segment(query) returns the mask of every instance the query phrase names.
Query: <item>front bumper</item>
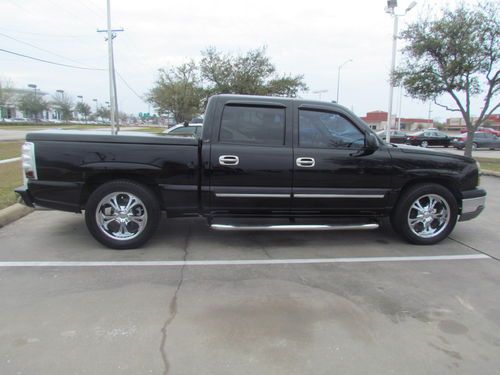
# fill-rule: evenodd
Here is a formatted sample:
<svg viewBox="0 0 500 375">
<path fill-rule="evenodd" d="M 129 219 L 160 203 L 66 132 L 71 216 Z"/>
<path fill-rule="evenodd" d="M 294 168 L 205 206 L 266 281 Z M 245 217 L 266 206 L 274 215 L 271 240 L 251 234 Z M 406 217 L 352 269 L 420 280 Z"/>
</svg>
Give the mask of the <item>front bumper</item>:
<svg viewBox="0 0 500 375">
<path fill-rule="evenodd" d="M 475 189 L 462 192 L 462 208 L 460 217 L 459 221 L 465 221 L 473 219 L 479 215 L 483 211 L 485 207 L 486 197 L 487 194 L 485 190 L 480 188 Z"/>
</svg>

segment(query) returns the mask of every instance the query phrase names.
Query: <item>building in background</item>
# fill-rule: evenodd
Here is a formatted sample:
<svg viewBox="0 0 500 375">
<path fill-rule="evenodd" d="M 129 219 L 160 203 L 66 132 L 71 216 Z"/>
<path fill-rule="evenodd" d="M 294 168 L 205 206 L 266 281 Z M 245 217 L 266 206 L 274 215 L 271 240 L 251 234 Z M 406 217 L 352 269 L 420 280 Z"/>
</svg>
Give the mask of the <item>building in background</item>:
<svg viewBox="0 0 500 375">
<path fill-rule="evenodd" d="M 400 123 L 400 130 L 405 131 L 415 131 L 429 128 L 433 126 L 433 120 L 429 119 L 411 118 L 402 118 L 400 119 L 393 114 L 391 124 L 391 128 L 396 130 L 398 122 Z M 375 131 L 384 130 L 386 126 L 388 117 L 388 112 L 382 111 L 371 111 L 366 114 L 366 116 L 360 118 L 363 120 Z"/>
<path fill-rule="evenodd" d="M 454 118 L 449 118 L 446 120 L 445 129 L 452 131 L 460 131 L 466 129 L 466 125 L 465 120 L 461 117 Z M 500 114 L 493 114 L 488 117 L 485 121 L 482 126 L 492 128 L 496 130 L 500 130 Z M 472 121 L 476 121 L 478 117 L 472 117 Z"/>
</svg>

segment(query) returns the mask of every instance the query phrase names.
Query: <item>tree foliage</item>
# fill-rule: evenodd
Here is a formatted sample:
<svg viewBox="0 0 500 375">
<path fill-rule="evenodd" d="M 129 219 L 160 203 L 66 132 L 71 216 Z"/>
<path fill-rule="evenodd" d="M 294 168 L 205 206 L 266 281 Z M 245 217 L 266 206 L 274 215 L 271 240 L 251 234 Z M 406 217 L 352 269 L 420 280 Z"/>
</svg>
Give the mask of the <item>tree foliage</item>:
<svg viewBox="0 0 500 375">
<path fill-rule="evenodd" d="M 205 94 L 200 81 L 196 64 L 192 61 L 168 70 L 162 69 L 159 70 L 159 77 L 154 87 L 150 92 L 147 99 L 153 104 L 160 114 L 164 114 L 168 112 L 172 112 L 177 122 L 182 122 L 190 119 L 200 111 L 203 99 Z"/>
<path fill-rule="evenodd" d="M 63 92 L 57 92 L 52 99 L 52 105 L 54 109 L 59 112 L 62 120 L 67 121 L 71 120 L 73 116 L 73 110 L 74 103 L 72 98 Z"/>
<path fill-rule="evenodd" d="M 28 117 L 37 119 L 39 114 L 41 114 L 44 110 L 48 110 L 49 104 L 45 101 L 41 95 L 37 95 L 33 93 L 28 93 L 21 96 L 18 100 L 18 109 L 24 113 Z"/>
<path fill-rule="evenodd" d="M 9 104 L 11 100 L 13 95 L 12 88 L 12 84 L 10 80 L 6 79 L 7 80 L 0 79 L 0 118 L 4 118 L 4 107 L 5 107 Z"/>
<path fill-rule="evenodd" d="M 75 107 L 75 111 L 84 117 L 85 121 L 87 118 L 91 113 L 91 108 L 89 104 L 82 102 L 78 102 Z"/>
<path fill-rule="evenodd" d="M 202 51 L 202 59 L 198 65 L 192 61 L 167 70 L 160 68 L 158 81 L 148 95 L 148 99 L 160 113 L 172 112 L 177 122 L 189 120 L 195 115 L 201 112 L 209 96 L 222 93 L 260 95 L 285 96 L 295 97 L 301 91 L 307 91 L 307 86 L 302 75 L 278 74 L 274 65 L 266 54 L 266 48 L 262 48 L 248 51 L 244 54 L 233 55 L 221 52 L 212 47 Z"/>
<path fill-rule="evenodd" d="M 249 51 L 244 54 L 234 55 L 225 54 L 218 51 L 215 48 L 211 47 L 202 52 L 203 58 L 200 64 L 201 75 L 204 81 L 208 82 L 208 90 L 210 94 L 215 94 L 224 93 L 258 95 L 289 96 L 296 96 L 298 92 L 307 90 L 307 86 L 303 80 L 303 75 L 278 75 L 274 66 L 267 55 L 265 47 Z"/>
<path fill-rule="evenodd" d="M 401 37 L 408 43 L 403 50 L 403 63 L 395 72 L 392 78 L 395 84 L 402 84 L 407 92 L 414 98 L 425 100 L 433 100 L 436 104 L 454 112 L 459 112 L 467 125 L 468 137 L 465 154 L 471 156 L 473 134 L 500 105 L 498 95 L 500 89 L 499 56 L 500 46 L 499 42 L 500 28 L 499 6 L 493 3 L 487 2 L 474 7 L 461 4 L 456 9 L 442 9 L 442 14 L 438 17 L 421 19 L 410 25 L 402 33 Z M 473 120 L 471 98 L 482 95 L 483 104 L 479 111 L 479 116 Z M 438 100 L 448 94 L 453 100 L 454 106 L 442 105 Z"/>
<path fill-rule="evenodd" d="M 110 109 L 106 107 L 102 106 L 99 106 L 96 111 L 95 114 L 98 118 L 105 119 L 110 119 Z"/>
</svg>

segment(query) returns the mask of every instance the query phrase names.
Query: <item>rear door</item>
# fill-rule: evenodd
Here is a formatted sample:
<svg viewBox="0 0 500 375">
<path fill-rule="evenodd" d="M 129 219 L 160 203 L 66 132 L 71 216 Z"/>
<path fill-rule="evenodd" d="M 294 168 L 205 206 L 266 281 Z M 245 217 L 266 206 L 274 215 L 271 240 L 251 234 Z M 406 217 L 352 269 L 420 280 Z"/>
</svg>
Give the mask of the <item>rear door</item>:
<svg viewBox="0 0 500 375">
<path fill-rule="evenodd" d="M 233 100 L 226 102 L 222 101 L 218 107 L 213 128 L 209 170 L 210 178 L 210 212 L 214 215 L 234 214 L 249 215 L 280 215 L 289 213 L 291 202 L 291 190 L 293 169 L 291 135 L 291 110 L 283 99 L 272 103 L 266 101 L 258 102 L 248 102 Z"/>
<path fill-rule="evenodd" d="M 296 125 L 294 129 L 294 177 L 292 211 L 297 214 L 312 215 L 329 215 L 365 212 L 378 212 L 384 209 L 391 188 L 393 168 L 388 150 L 383 145 L 376 151 L 365 152 L 365 129 L 340 108 L 321 107 L 301 105 L 296 109 Z"/>
</svg>

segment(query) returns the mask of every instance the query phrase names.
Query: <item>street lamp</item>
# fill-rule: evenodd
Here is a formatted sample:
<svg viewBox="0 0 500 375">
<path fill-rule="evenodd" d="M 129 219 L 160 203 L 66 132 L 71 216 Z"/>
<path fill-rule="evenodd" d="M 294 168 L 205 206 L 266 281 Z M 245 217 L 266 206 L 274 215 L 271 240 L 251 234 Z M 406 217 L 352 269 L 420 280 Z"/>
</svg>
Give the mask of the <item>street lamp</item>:
<svg viewBox="0 0 500 375">
<path fill-rule="evenodd" d="M 319 96 L 319 100 L 321 100 L 322 96 L 323 93 L 327 93 L 329 91 L 325 89 L 321 90 L 313 91 L 313 94 L 318 94 Z"/>
<path fill-rule="evenodd" d="M 392 82 L 392 78 L 395 70 L 396 54 L 397 48 L 398 26 L 398 18 L 405 15 L 417 5 L 416 1 L 412 1 L 406 9 L 403 14 L 398 14 L 394 11 L 397 6 L 397 0 L 387 0 L 387 6 L 385 9 L 386 13 L 392 15 L 394 21 L 393 26 L 393 37 L 391 63 L 389 91 L 389 104 L 387 121 L 386 128 L 386 141 L 390 143 L 390 131 L 392 119 L 393 91 L 394 88 Z"/>
<path fill-rule="evenodd" d="M 337 97 L 336 102 L 339 103 L 339 98 L 340 80 L 340 72 L 342 67 L 350 62 L 354 61 L 352 59 L 348 59 L 350 60 L 347 60 L 338 66 L 338 70 L 337 87 Z"/>
<path fill-rule="evenodd" d="M 81 102 L 83 102 L 83 96 L 82 95 L 78 95 L 77 98 L 80 99 Z"/>
<path fill-rule="evenodd" d="M 94 99 L 91 100 L 95 102 L 96 113 L 98 109 L 98 99 L 94 98 Z"/>
</svg>

